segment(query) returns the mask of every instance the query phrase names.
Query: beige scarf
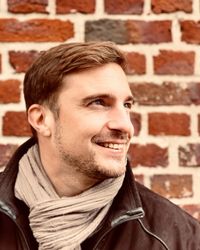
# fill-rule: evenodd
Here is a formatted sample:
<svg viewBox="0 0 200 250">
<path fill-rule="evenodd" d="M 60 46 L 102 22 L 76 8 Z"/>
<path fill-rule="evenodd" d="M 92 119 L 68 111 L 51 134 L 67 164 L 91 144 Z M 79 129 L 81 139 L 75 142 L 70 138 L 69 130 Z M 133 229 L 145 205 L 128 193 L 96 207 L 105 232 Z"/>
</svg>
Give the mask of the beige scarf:
<svg viewBox="0 0 200 250">
<path fill-rule="evenodd" d="M 19 165 L 19 171 L 15 186 L 15 193 L 16 197 L 25 202 L 30 209 L 29 219 L 31 228 L 35 237 L 39 244 L 39 249 L 44 250 L 70 250 L 81 249 L 80 245 L 84 240 L 92 234 L 102 221 L 109 209 L 113 200 L 120 188 L 123 182 L 124 176 L 106 180 L 79 195 L 72 197 L 59 197 L 50 181 L 45 173 L 41 163 L 37 145 L 35 145 L 21 158 Z"/>
</svg>

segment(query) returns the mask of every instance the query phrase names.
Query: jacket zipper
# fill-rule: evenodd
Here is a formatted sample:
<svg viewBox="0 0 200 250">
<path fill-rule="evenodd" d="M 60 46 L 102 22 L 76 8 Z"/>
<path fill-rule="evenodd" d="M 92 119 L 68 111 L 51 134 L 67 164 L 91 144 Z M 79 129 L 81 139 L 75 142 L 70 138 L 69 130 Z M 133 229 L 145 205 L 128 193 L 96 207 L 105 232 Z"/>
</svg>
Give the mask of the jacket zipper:
<svg viewBox="0 0 200 250">
<path fill-rule="evenodd" d="M 165 242 L 159 237 L 148 230 L 144 225 L 140 219 L 144 217 L 144 210 L 140 207 L 136 209 L 131 211 L 127 211 L 126 214 L 123 215 L 119 217 L 111 222 L 111 228 L 110 228 L 105 232 L 104 233 L 100 238 L 93 249 L 93 250 L 97 250 L 99 249 L 98 246 L 103 239 L 111 230 L 119 225 L 128 221 L 135 220 L 137 220 L 141 226 L 143 231 L 147 234 L 153 237 L 161 243 L 166 250 L 170 250 L 169 249 Z"/>
<path fill-rule="evenodd" d="M 3 204 L 4 208 L 0 207 L 0 212 L 1 212 L 10 218 L 14 223 L 18 229 L 21 236 L 22 237 L 27 248 L 27 250 L 30 250 L 28 243 L 24 234 L 21 228 L 17 223 L 14 217 L 15 217 L 10 210 L 5 204 Z M 2 206 L 2 201 L 0 205 Z M 23 250 L 25 250 L 24 248 Z"/>
</svg>

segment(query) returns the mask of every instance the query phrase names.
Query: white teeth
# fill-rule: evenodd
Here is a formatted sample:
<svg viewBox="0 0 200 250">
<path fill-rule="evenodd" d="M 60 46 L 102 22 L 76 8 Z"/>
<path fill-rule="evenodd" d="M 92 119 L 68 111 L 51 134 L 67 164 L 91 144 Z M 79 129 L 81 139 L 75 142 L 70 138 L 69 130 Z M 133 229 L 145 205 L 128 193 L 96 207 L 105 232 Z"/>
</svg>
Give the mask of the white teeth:
<svg viewBox="0 0 200 250">
<path fill-rule="evenodd" d="M 106 143 L 105 142 L 104 147 L 118 150 L 122 149 L 124 146 L 124 144 L 116 144 L 110 143 Z"/>
</svg>

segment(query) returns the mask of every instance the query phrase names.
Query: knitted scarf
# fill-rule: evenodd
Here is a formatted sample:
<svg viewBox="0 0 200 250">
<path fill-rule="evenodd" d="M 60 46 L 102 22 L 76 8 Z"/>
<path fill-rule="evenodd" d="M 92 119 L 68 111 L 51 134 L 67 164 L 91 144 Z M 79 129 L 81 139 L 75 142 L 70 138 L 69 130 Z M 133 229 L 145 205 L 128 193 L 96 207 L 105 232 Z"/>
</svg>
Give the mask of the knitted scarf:
<svg viewBox="0 0 200 250">
<path fill-rule="evenodd" d="M 72 197 L 59 197 L 44 170 L 42 166 L 39 154 L 38 145 L 34 145 L 21 159 L 19 163 L 19 170 L 15 186 L 15 193 L 16 197 L 25 202 L 30 209 L 29 220 L 32 231 L 34 236 L 38 242 L 40 250 L 76 250 L 81 249 L 80 244 L 91 235 L 100 224 L 107 213 L 111 205 L 113 200 L 120 188 L 123 182 L 124 176 L 108 179 L 80 194 Z"/>
</svg>

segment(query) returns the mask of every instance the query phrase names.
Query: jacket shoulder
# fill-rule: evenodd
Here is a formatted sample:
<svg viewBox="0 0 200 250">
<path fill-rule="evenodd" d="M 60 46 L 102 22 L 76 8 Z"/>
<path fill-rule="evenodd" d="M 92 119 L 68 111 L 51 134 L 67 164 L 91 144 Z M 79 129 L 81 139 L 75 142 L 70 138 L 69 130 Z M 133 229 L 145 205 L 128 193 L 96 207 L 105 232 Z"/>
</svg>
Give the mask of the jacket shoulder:
<svg viewBox="0 0 200 250">
<path fill-rule="evenodd" d="M 188 213 L 167 199 L 152 191 L 141 184 L 137 183 L 137 187 L 145 214 L 144 223 L 152 232 L 156 234 L 164 240 L 168 245 L 170 249 L 195 250 L 200 250 L 200 223 Z M 176 248 L 178 244 L 179 248 Z"/>
</svg>

